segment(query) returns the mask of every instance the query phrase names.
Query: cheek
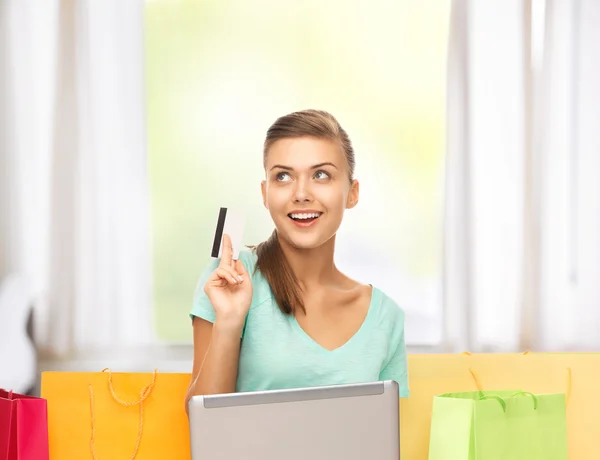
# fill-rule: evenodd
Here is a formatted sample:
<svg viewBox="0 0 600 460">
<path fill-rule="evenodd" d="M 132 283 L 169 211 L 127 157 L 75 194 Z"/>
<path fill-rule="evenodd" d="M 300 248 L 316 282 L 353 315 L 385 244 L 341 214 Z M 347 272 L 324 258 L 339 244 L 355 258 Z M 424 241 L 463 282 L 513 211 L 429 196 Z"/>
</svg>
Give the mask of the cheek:
<svg viewBox="0 0 600 460">
<path fill-rule="evenodd" d="M 327 207 L 329 212 L 337 214 L 341 213 L 346 209 L 347 196 L 348 196 L 345 190 L 335 189 L 330 189 L 328 190 L 324 190 L 320 197 L 318 199 Z"/>
<path fill-rule="evenodd" d="M 278 209 L 286 206 L 289 201 L 289 193 L 283 188 L 272 187 L 267 189 L 266 194 L 266 202 L 270 210 L 278 210 Z"/>
</svg>

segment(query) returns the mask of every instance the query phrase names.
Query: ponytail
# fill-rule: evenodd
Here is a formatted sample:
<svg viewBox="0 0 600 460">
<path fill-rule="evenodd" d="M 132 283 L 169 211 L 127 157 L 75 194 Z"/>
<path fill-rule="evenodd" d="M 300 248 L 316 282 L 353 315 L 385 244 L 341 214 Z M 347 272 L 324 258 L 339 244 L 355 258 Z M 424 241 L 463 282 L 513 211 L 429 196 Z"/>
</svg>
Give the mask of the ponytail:
<svg viewBox="0 0 600 460">
<path fill-rule="evenodd" d="M 300 288 L 296 278 L 284 254 L 277 236 L 277 230 L 275 229 L 270 237 L 256 247 L 257 259 L 256 269 L 260 271 L 267 281 L 270 286 L 280 310 L 285 314 L 293 314 L 298 308 L 305 312 L 304 307 L 300 293 Z"/>
</svg>

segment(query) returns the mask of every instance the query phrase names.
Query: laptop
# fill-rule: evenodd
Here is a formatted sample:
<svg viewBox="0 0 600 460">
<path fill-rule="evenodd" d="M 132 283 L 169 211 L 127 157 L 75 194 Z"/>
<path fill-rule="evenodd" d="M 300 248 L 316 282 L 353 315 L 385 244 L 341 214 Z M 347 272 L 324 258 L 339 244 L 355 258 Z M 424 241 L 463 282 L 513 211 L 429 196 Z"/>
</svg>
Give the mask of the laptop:
<svg viewBox="0 0 600 460">
<path fill-rule="evenodd" d="M 213 395 L 191 397 L 189 405 L 191 460 L 363 460 L 367 459 L 396 460 L 400 459 L 398 384 L 392 380 L 366 383 Z"/>
</svg>

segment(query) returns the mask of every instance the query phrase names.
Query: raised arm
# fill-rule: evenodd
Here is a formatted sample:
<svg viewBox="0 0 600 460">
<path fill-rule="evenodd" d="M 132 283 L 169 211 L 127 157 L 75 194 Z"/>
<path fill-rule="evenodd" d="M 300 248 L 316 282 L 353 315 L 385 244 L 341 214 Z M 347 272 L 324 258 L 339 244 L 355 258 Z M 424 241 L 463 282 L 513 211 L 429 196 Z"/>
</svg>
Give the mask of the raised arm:
<svg viewBox="0 0 600 460">
<path fill-rule="evenodd" d="M 252 289 L 251 278 L 242 262 L 233 260 L 231 244 L 229 236 L 224 234 L 222 257 L 218 267 L 212 272 L 204 286 L 204 291 L 215 313 L 214 323 L 196 316 L 193 321 L 194 341 L 194 357 L 191 382 L 185 400 L 186 412 L 189 400 L 194 395 L 229 393 L 235 392 L 242 332 L 246 316 L 252 302 Z"/>
</svg>

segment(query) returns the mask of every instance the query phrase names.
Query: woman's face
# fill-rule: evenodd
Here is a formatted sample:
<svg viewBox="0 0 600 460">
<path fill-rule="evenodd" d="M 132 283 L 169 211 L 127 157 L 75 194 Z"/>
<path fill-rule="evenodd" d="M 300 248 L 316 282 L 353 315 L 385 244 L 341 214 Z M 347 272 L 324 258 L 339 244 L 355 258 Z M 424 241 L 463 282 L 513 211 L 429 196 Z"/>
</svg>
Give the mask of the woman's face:
<svg viewBox="0 0 600 460">
<path fill-rule="evenodd" d="M 345 209 L 354 207 L 358 201 L 358 181 L 349 182 L 348 167 L 344 152 L 339 144 L 329 140 L 310 137 L 280 139 L 273 143 L 267 153 L 265 172 L 266 178 L 261 185 L 264 204 L 269 211 L 280 237 L 292 246 L 299 249 L 313 249 L 322 245 L 335 235 L 341 223 Z"/>
</svg>

